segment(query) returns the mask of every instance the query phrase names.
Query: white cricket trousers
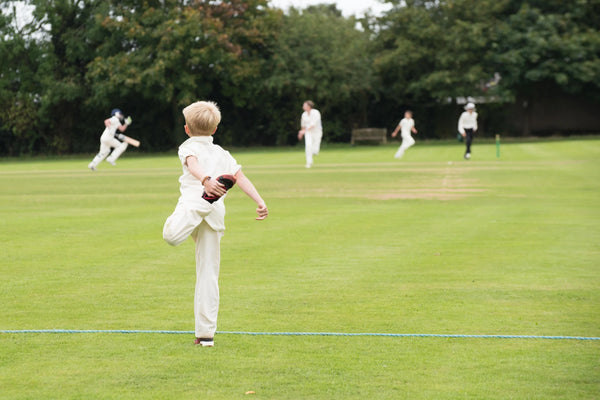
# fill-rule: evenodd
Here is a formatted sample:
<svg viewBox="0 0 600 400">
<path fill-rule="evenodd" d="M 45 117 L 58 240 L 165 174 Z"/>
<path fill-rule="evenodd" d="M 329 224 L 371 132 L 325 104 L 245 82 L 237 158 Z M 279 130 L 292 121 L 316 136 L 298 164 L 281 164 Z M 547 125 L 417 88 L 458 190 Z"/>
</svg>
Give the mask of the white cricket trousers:
<svg viewBox="0 0 600 400">
<path fill-rule="evenodd" d="M 179 245 L 191 235 L 195 242 L 196 280 L 194 302 L 195 328 L 195 335 L 199 338 L 213 338 L 217 328 L 217 320 L 219 305 L 219 292 L 218 279 L 220 267 L 220 240 L 224 233 L 213 230 L 203 218 L 212 210 L 212 206 L 206 202 L 206 206 L 194 209 L 186 207 L 180 202 L 171 216 L 166 220 L 163 230 L 163 239 L 173 246 Z"/>
<path fill-rule="evenodd" d="M 407 149 L 415 144 L 415 140 L 413 138 L 411 134 L 407 135 L 402 135 L 402 141 L 401 145 L 393 157 L 398 158 L 398 159 L 402 157 L 404 153 Z"/>
<path fill-rule="evenodd" d="M 89 165 L 89 167 L 97 167 L 106 157 L 108 161 L 114 163 L 126 149 L 129 145 L 125 142 L 122 142 L 117 139 L 113 137 L 105 138 L 103 134 L 100 140 L 100 149 L 98 154 L 97 154 Z M 115 148 L 114 149 L 111 154 L 111 148 Z M 109 154 L 111 155 L 107 158 Z"/>
<path fill-rule="evenodd" d="M 313 164 L 313 156 L 319 154 L 321 141 L 322 137 L 322 134 L 307 133 L 304 137 L 305 139 L 305 146 L 306 164 L 310 166 Z"/>
</svg>

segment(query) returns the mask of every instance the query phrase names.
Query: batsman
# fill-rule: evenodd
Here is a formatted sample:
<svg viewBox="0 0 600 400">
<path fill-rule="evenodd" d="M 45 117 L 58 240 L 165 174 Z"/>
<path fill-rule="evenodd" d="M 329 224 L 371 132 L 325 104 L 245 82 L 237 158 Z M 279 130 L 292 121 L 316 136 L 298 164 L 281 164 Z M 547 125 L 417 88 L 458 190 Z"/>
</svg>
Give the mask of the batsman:
<svg viewBox="0 0 600 400">
<path fill-rule="evenodd" d="M 138 148 L 140 142 L 122 134 L 132 122 L 131 116 L 125 118 L 121 109 L 113 109 L 111 112 L 111 117 L 104 121 L 105 129 L 102 134 L 100 140 L 100 148 L 99 152 L 89 164 L 88 168 L 95 172 L 98 165 L 106 158 L 106 161 L 115 166 L 115 162 L 127 148 L 130 143 Z"/>
</svg>

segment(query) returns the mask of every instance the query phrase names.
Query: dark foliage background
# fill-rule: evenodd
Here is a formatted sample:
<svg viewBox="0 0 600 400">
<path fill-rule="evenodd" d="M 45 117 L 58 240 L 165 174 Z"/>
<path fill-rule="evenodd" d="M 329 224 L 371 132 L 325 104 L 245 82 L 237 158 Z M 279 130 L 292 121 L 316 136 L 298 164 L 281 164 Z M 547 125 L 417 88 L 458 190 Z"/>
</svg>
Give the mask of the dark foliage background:
<svg viewBox="0 0 600 400">
<path fill-rule="evenodd" d="M 135 120 L 128 133 L 142 141 L 144 151 L 174 150 L 184 138 L 181 108 L 198 99 L 212 99 L 220 105 L 224 117 L 219 132 L 219 142 L 226 145 L 294 145 L 303 100 L 312 99 L 323 114 L 325 140 L 332 142 L 349 141 L 351 128 L 368 126 L 394 128 L 406 108 L 412 109 L 422 138 L 454 137 L 457 118 L 463 107 L 456 101 L 470 97 L 477 101 L 483 135 L 503 134 L 520 135 L 600 131 L 597 109 L 600 104 L 600 0 L 420 0 L 390 1 L 392 9 L 381 17 L 344 17 L 335 6 L 322 5 L 286 12 L 271 7 L 266 0 L 32 0 L 16 2 L 3 0 L 0 23 L 0 155 L 84 153 L 96 151 L 103 124 L 112 108 L 120 107 Z M 18 21 L 16 9 L 30 8 L 34 17 L 28 22 Z M 547 110 L 565 109 L 565 118 L 557 118 Z"/>
</svg>

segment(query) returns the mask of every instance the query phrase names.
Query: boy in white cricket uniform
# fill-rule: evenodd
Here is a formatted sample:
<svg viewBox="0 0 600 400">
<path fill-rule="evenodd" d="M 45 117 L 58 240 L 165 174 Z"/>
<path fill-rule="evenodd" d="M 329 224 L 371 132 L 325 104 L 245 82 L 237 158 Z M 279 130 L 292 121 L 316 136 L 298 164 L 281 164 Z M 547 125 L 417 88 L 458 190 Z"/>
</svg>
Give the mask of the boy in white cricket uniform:
<svg viewBox="0 0 600 400">
<path fill-rule="evenodd" d="M 247 195 L 257 203 L 258 220 L 264 220 L 268 215 L 267 206 L 252 183 L 244 174 L 234 158 L 220 146 L 213 144 L 213 136 L 222 117 L 215 103 L 202 101 L 193 103 L 183 110 L 186 123 L 185 131 L 189 138 L 179 148 L 178 154 L 183 168 L 183 175 L 179 178 L 181 195 L 173 214 L 167 218 L 163 230 L 163 237 L 167 243 L 176 246 L 182 243 L 191 235 L 195 242 L 196 276 L 194 307 L 196 344 L 204 346 L 213 346 L 217 323 L 219 300 L 218 278 L 220 266 L 220 241 L 225 229 L 224 221 L 225 211 L 224 201 L 226 190 L 224 186 L 215 179 L 210 178 L 226 174 L 234 175 L 238 185 Z M 204 192 L 210 196 L 221 197 L 212 204 L 202 198 Z"/>
<path fill-rule="evenodd" d="M 111 112 L 111 117 L 104 121 L 105 129 L 100 139 L 100 148 L 99 152 L 89 164 L 88 168 L 94 171 L 100 162 L 105 159 L 111 164 L 115 166 L 115 162 L 126 149 L 128 144 L 122 140 L 123 134 L 116 134 L 117 129 L 123 133 L 132 122 L 131 116 L 124 119 L 123 112 L 119 109 L 113 109 Z M 107 159 L 106 157 L 111 153 L 111 148 L 115 148 Z"/>
<path fill-rule="evenodd" d="M 400 159 L 408 148 L 414 145 L 415 141 L 412 137 L 412 133 L 417 134 L 417 130 L 415 128 L 415 123 L 412 117 L 412 111 L 409 110 L 405 112 L 404 117 L 399 123 L 394 131 L 391 136 L 396 137 L 400 129 L 401 133 L 402 141 L 401 145 L 393 157 Z"/>
<path fill-rule="evenodd" d="M 473 138 L 473 134 L 478 130 L 477 118 L 478 114 L 474 111 L 476 106 L 472 103 L 468 103 L 465 107 L 466 112 L 465 110 L 461 115 L 458 122 L 458 130 L 461 135 L 465 138 L 466 147 L 466 151 L 464 157 L 467 160 L 471 158 L 471 145 Z"/>
<path fill-rule="evenodd" d="M 314 108 L 314 103 L 309 100 L 303 103 L 303 109 L 304 111 L 301 117 L 301 129 L 298 134 L 298 139 L 301 140 L 304 136 L 305 142 L 306 168 L 310 168 L 313 163 L 313 156 L 319 154 L 322 135 L 322 130 L 321 115 L 319 111 Z"/>
</svg>

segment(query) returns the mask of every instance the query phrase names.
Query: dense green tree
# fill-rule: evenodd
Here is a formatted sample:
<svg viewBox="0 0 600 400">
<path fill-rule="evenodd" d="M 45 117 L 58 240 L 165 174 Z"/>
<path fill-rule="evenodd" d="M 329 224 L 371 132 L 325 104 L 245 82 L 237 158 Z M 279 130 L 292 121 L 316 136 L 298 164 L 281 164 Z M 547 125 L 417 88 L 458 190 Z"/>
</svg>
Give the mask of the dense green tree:
<svg viewBox="0 0 600 400">
<path fill-rule="evenodd" d="M 576 94 L 593 102 L 600 102 L 600 35 L 598 31 L 600 19 L 600 0 L 583 0 L 575 2 L 528 0 L 530 1 L 516 1 L 512 0 L 503 11 L 504 19 L 496 28 L 497 38 L 494 44 L 494 50 L 486 61 L 501 74 L 500 88 L 505 92 L 509 93 L 524 113 L 521 131 L 522 135 L 529 135 L 532 109 L 537 102 L 546 102 L 550 98 L 560 99 L 566 95 Z"/>
<path fill-rule="evenodd" d="M 516 95 L 536 96 L 540 89 L 549 85 L 567 93 L 600 93 L 600 34 L 599 30 L 600 1 L 589 1 L 584 0 L 576 2 L 550 1 L 513 1 L 507 9 L 510 13 L 497 28 L 497 38 L 490 59 L 497 71 L 502 73 L 502 85 L 508 88 Z"/>
<path fill-rule="evenodd" d="M 32 19 L 19 28 L 13 15 L 13 22 L 2 26 L 2 42 L 0 46 L 2 71 L 3 77 L 1 86 L 0 100 L 6 112 L 3 117 L 3 130 L 10 131 L 14 138 L 4 152 L 10 154 L 37 151 L 64 153 L 83 148 L 79 145 L 86 140 L 83 132 L 89 129 L 89 111 L 85 106 L 90 91 L 85 81 L 87 65 L 95 56 L 95 50 L 101 39 L 94 35 L 94 15 L 102 10 L 103 1 L 95 0 L 31 0 L 25 4 L 32 7 Z M 21 8 L 26 2 L 19 2 Z"/>
<path fill-rule="evenodd" d="M 44 55 L 37 58 L 40 102 L 38 111 L 42 128 L 49 140 L 47 144 L 51 149 L 59 153 L 69 152 L 78 148 L 81 132 L 89 128 L 85 117 L 88 111 L 85 107 L 85 103 L 91 91 L 85 82 L 87 64 L 95 57 L 95 50 L 102 38 L 94 35 L 95 15 L 103 10 L 103 2 L 99 0 L 32 0 L 32 4 L 35 5 L 34 16 L 42 28 L 36 33 L 42 37 L 39 41 L 44 45 Z"/>
<path fill-rule="evenodd" d="M 441 100 L 449 97 L 473 95 L 480 86 L 482 81 L 489 80 L 496 71 L 488 68 L 484 61 L 494 46 L 499 11 L 507 4 L 507 0 L 449 0 L 429 1 L 407 0 L 404 5 L 394 1 L 395 7 L 380 20 L 380 32 L 375 43 L 377 56 L 374 65 L 382 81 L 383 91 L 402 97 L 406 101 L 417 101 Z"/>
<path fill-rule="evenodd" d="M 298 130 L 302 102 L 308 99 L 315 101 L 323 116 L 325 140 L 347 139 L 352 125 L 363 125 L 366 121 L 366 103 L 373 88 L 372 58 L 369 45 L 369 33 L 356 28 L 358 22 L 354 17 L 344 18 L 339 10 L 334 6 L 311 6 L 303 11 L 292 9 L 284 18 L 284 23 L 278 37 L 272 61 L 272 73 L 266 82 L 267 87 L 285 108 L 278 113 L 286 122 L 280 131 L 293 133 Z"/>
<path fill-rule="evenodd" d="M 454 126 L 455 113 L 460 109 L 452 104 L 447 105 L 448 100 L 462 97 L 483 95 L 484 83 L 494 75 L 495 70 L 484 63 L 492 49 L 495 36 L 494 28 L 498 22 L 496 14 L 508 0 L 445 0 L 429 1 L 409 0 L 404 2 L 392 1 L 394 7 L 378 21 L 379 31 L 373 42 L 376 56 L 373 65 L 379 80 L 378 92 L 381 97 L 370 110 L 370 114 L 390 128 L 398 122 L 404 109 L 413 109 L 420 128 L 420 135 L 426 137 L 439 137 L 453 131 L 447 127 Z"/>
<path fill-rule="evenodd" d="M 119 97 L 136 111 L 142 125 L 153 131 L 140 132 L 152 149 L 170 148 L 180 141 L 182 133 L 181 108 L 197 99 L 212 99 L 233 107 L 246 107 L 257 91 L 254 81 L 260 73 L 262 65 L 261 48 L 269 34 L 270 14 L 265 0 L 242 1 L 234 0 L 220 2 L 167 0 L 161 1 L 115 1 L 108 16 L 103 16 L 100 22 L 107 38 L 99 50 L 99 55 L 89 66 L 88 81 L 93 91 L 92 103 L 108 107 L 110 102 Z"/>
<path fill-rule="evenodd" d="M 25 23 L 21 25 L 16 23 L 16 7 L 9 7 L 0 17 L 0 110 L 0 145 L 4 154 L 31 153 L 46 140 L 39 128 L 38 110 L 41 92 L 40 87 L 40 76 L 38 66 L 38 61 L 42 56 L 43 52 L 39 45 L 31 36 L 37 29 L 32 23 Z"/>
<path fill-rule="evenodd" d="M 18 2 L 34 7 L 31 20 L 17 22 L 12 0 L 0 3 L 0 154 L 88 152 L 95 151 L 102 125 L 111 108 L 118 107 L 135 117 L 130 133 L 142 140 L 146 151 L 173 149 L 183 140 L 181 108 L 198 98 L 218 101 L 224 116 L 217 140 L 226 145 L 295 144 L 302 101 L 312 99 L 323 113 L 326 141 L 346 141 L 352 126 L 394 126 L 403 108 L 414 108 L 422 135 L 439 136 L 455 123 L 458 106 L 447 101 L 458 97 L 481 96 L 528 105 L 545 98 L 560 98 L 567 93 L 597 103 L 600 98 L 600 0 L 389 0 L 393 8 L 381 18 L 344 17 L 334 5 L 317 5 L 302 10 L 292 9 L 286 14 L 270 7 L 267 0 L 29 0 Z M 483 126 L 493 113 L 496 125 L 504 123 L 506 105 L 480 105 Z"/>
<path fill-rule="evenodd" d="M 599 0 L 585 0 L 569 2 L 554 0 L 443 0 L 428 1 L 416 0 L 392 1 L 394 7 L 379 21 L 380 31 L 375 42 L 376 54 L 374 66 L 381 81 L 380 92 L 387 104 L 416 104 L 422 107 L 430 104 L 427 113 L 431 119 L 437 120 L 446 100 L 465 96 L 492 96 L 497 100 L 512 101 L 525 99 L 529 105 L 537 99 L 550 96 L 560 97 L 562 93 L 585 93 L 597 97 L 600 80 L 600 37 L 598 33 L 600 5 Z M 502 79 L 490 88 L 486 84 L 495 75 Z"/>
</svg>

